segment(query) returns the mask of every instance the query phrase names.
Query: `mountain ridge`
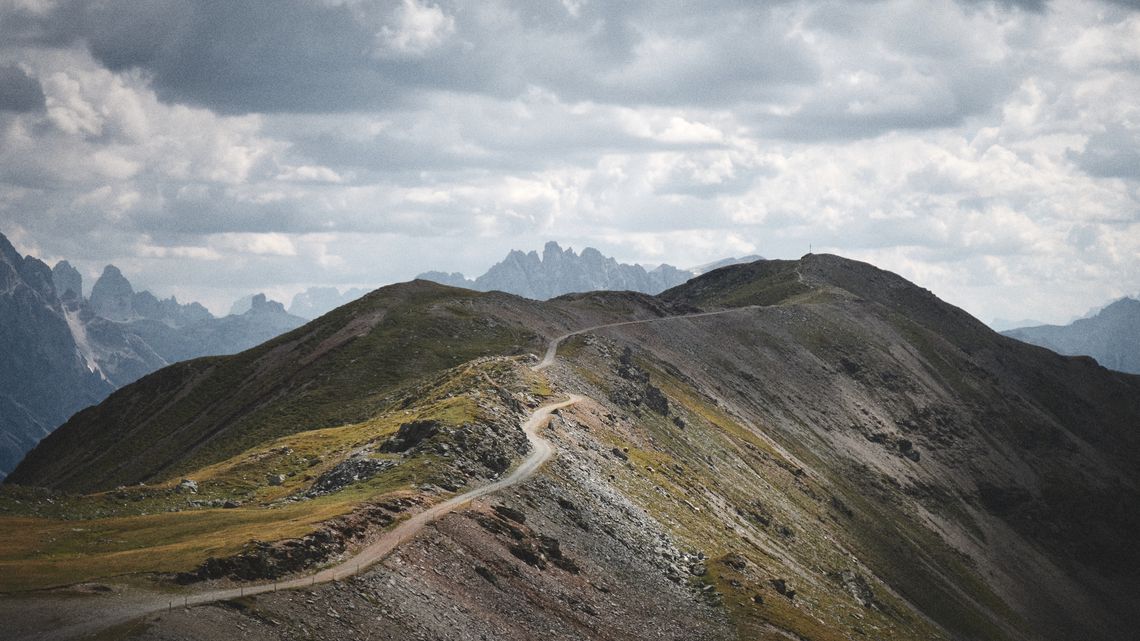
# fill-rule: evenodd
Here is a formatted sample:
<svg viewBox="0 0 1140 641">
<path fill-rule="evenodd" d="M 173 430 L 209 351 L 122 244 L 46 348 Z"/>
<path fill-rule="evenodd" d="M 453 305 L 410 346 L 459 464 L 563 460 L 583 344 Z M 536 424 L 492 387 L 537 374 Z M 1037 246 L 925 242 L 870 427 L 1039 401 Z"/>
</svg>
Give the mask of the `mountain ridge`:
<svg viewBox="0 0 1140 641">
<path fill-rule="evenodd" d="M 1086 355 L 1096 359 L 1098 363 L 1116 370 L 1140 375 L 1140 300 L 1126 296 L 1098 310 L 1094 315 L 1076 320 L 1065 326 L 1050 325 L 1016 328 L 1001 332 L 1006 336 L 1068 355 Z"/>
<path fill-rule="evenodd" d="M 857 638 L 873 628 L 884 639 L 1116 639 L 1134 629 L 1140 555 L 1131 543 L 1140 502 L 1140 377 L 1105 369 L 1087 357 L 1066 357 L 1001 336 L 966 313 L 890 272 L 832 255 L 808 255 L 796 261 L 762 261 L 718 269 L 655 296 L 630 292 L 579 292 L 540 302 L 502 293 L 482 293 L 420 281 L 385 287 L 247 353 L 187 362 L 151 375 L 77 416 L 31 454 L 11 480 L 85 492 L 124 487 L 83 497 L 55 494 L 58 503 L 94 501 L 116 514 L 175 508 L 181 524 L 215 517 L 178 489 L 182 478 L 198 480 L 204 493 L 224 474 L 232 520 L 301 507 L 320 509 L 334 498 L 305 499 L 328 474 L 376 459 L 385 471 L 340 490 L 348 497 L 439 502 L 486 474 L 471 471 L 470 456 L 502 438 L 518 444 L 517 416 L 565 393 L 585 399 L 557 413 L 545 435 L 558 454 L 538 475 L 505 494 L 442 518 L 400 548 L 398 555 L 352 580 L 379 603 L 403 603 L 393 617 L 333 585 L 312 587 L 307 597 L 320 607 L 299 610 L 288 594 L 258 596 L 250 606 L 281 625 L 257 628 L 268 638 L 289 638 L 318 627 L 335 636 L 374 628 L 376 615 L 402 634 L 461 639 L 460 629 L 511 639 L 527 639 L 536 620 L 556 638 L 610 638 L 605 629 L 633 638 Z M 238 539 L 214 562 L 163 561 L 160 550 L 146 568 L 247 581 L 254 568 L 277 568 L 273 549 Z M 216 629 L 203 617 L 157 614 L 146 640 L 176 629 L 216 635 L 248 615 L 219 609 Z M 440 601 L 465 603 L 448 629 L 432 623 Z M 530 370 L 554 338 L 570 334 L 541 375 Z M 524 452 L 514 445 L 487 459 L 503 471 Z M 446 403 L 449 419 L 419 420 L 427 403 Z M 355 435 L 338 450 L 310 449 L 341 433 Z M 501 624 L 504 608 L 520 625 Z"/>
<path fill-rule="evenodd" d="M 537 300 L 546 300 L 569 293 L 591 291 L 634 291 L 650 294 L 656 294 L 686 281 L 698 274 L 731 264 L 759 259 L 759 256 L 722 259 L 687 271 L 664 263 L 649 270 L 640 265 L 625 264 L 604 255 L 596 249 L 587 246 L 579 255 L 571 248 L 563 250 L 557 242 L 550 241 L 545 244 L 541 255 L 534 251 L 511 250 L 505 258 L 479 277 L 470 280 L 459 272 L 449 273 L 434 271 L 422 273 L 417 278 L 478 291 L 501 291 Z"/>
</svg>

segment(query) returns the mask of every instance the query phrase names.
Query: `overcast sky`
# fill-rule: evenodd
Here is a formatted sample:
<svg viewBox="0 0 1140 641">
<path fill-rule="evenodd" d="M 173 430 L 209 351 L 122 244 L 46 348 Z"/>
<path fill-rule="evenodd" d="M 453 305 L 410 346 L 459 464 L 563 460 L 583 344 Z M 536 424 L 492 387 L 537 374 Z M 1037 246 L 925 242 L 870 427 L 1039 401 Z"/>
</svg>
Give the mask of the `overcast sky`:
<svg viewBox="0 0 1140 641">
<path fill-rule="evenodd" d="M 168 0 L 0 0 L 0 229 L 20 250 L 53 262 L 66 257 L 90 278 L 112 261 L 136 284 L 225 311 L 234 298 L 258 290 L 284 301 L 307 285 L 380 286 L 431 269 L 479 274 L 511 249 L 540 249 L 545 240 L 598 249 L 623 261 L 689 266 L 733 254 L 795 259 L 811 249 L 862 259 L 902 274 L 988 322 L 996 317 L 1063 322 L 1115 297 L 1140 291 L 1140 2 L 1050 1 L 627 2 L 588 0 L 451 1 L 279 0 L 256 2 Z"/>
</svg>

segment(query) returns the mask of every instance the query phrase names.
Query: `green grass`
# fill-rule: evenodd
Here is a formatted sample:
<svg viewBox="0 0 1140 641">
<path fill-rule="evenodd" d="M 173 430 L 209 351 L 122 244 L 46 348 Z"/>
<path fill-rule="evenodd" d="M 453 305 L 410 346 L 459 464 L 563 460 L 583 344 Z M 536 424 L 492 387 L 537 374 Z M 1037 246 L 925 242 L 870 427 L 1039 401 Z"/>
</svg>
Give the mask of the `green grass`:
<svg viewBox="0 0 1140 641">
<path fill-rule="evenodd" d="M 292 332 L 238 355 L 195 360 L 163 369 L 119 391 L 102 404 L 83 412 L 46 439 L 11 478 L 13 482 L 87 492 L 186 474 L 285 435 L 364 421 L 387 409 L 432 376 L 480 356 L 518 354 L 540 345 L 535 333 L 514 322 L 492 317 L 490 299 L 500 296 L 424 284 L 386 287 Z"/>
<path fill-rule="evenodd" d="M 409 458 L 377 453 L 400 463 L 370 479 L 350 485 L 336 493 L 300 502 L 285 502 L 280 499 L 306 491 L 315 478 L 361 448 L 387 440 L 404 422 L 432 419 L 454 429 L 479 421 L 492 420 L 475 401 L 486 397 L 492 386 L 506 385 L 513 389 L 531 389 L 541 384 L 541 377 L 502 359 L 450 369 L 413 391 L 407 407 L 387 412 L 361 422 L 285 435 L 184 475 L 199 483 L 198 494 L 181 494 L 177 489 L 181 474 L 157 483 L 83 495 L 69 495 L 6 485 L 0 493 L 0 538 L 6 542 L 0 550 L 0 592 L 26 591 L 109 577 L 137 576 L 193 570 L 209 556 L 223 557 L 235 554 L 252 539 L 270 541 L 300 537 L 313 531 L 326 521 L 349 512 L 361 504 L 387 496 L 413 491 L 414 486 L 433 481 L 444 461 L 433 453 L 423 452 Z M 190 502 L 212 501 L 237 498 L 243 505 L 230 509 L 195 507 Z M 286 475 L 282 485 L 269 485 L 270 475 Z"/>
</svg>

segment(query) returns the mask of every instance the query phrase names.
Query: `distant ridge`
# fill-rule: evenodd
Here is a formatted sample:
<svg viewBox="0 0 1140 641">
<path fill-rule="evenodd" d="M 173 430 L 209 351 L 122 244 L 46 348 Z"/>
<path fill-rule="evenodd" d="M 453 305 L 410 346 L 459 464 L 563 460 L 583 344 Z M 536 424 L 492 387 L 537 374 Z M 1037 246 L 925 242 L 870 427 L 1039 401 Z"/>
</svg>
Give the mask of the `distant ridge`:
<svg viewBox="0 0 1140 641">
<path fill-rule="evenodd" d="M 288 313 L 310 320 L 317 318 L 334 309 L 358 299 L 368 292 L 362 288 L 349 288 L 342 293 L 333 287 L 311 287 L 306 290 L 294 296 L 288 309 Z"/>
<path fill-rule="evenodd" d="M 1001 333 L 1005 335 L 1032 344 L 1047 348 L 1064 355 L 1089 355 L 1106 368 L 1129 373 L 1140 374 L 1140 300 L 1126 297 L 1113 302 L 1090 317 L 1079 319 L 1066 326 L 1043 325 L 1013 329 Z"/>
<path fill-rule="evenodd" d="M 667 264 L 648 269 L 640 265 L 619 263 L 615 258 L 605 256 L 596 249 L 587 246 L 579 255 L 571 248 L 564 249 L 555 241 L 546 242 L 541 256 L 536 252 L 511 251 L 504 260 L 491 267 L 486 273 L 472 280 L 457 272 L 451 273 L 431 271 L 420 274 L 417 278 L 452 286 L 482 291 L 501 291 L 537 300 L 546 300 L 569 293 L 604 290 L 617 291 L 633 291 L 654 295 L 683 283 L 695 276 L 724 266 L 757 260 L 759 256 L 723 259 L 687 270 Z"/>
</svg>

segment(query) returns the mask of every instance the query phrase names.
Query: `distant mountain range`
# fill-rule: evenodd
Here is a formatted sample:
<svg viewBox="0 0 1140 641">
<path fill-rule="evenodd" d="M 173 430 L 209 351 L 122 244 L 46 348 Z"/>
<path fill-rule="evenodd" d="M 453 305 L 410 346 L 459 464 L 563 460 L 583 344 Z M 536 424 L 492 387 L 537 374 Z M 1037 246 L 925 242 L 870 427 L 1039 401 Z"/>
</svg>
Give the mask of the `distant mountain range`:
<svg viewBox="0 0 1140 641">
<path fill-rule="evenodd" d="M 237 353 L 305 323 L 303 319 L 286 313 L 283 306 L 260 295 L 252 297 L 249 311 L 217 319 L 199 303 L 181 304 L 173 297 L 161 299 L 146 291 L 136 292 L 118 268 L 108 265 L 85 299 L 81 274 L 65 260 L 52 268 L 32 256 L 22 257 L 0 233 L 0 352 L 6 356 L 0 363 L 0 478 L 7 474 L 30 448 L 79 409 L 99 402 L 115 390 L 169 364 L 195 357 Z"/>
<path fill-rule="evenodd" d="M 688 281 L 695 276 L 724 266 L 757 260 L 760 256 L 749 256 L 741 259 L 729 258 L 687 270 L 664 264 L 648 270 L 644 266 L 620 263 L 589 246 L 577 255 L 571 247 L 563 250 L 557 242 L 552 241 L 545 244 L 541 257 L 537 252 L 511 251 L 504 260 L 494 265 L 484 274 L 472 280 L 457 272 L 451 273 L 432 271 L 420 274 L 417 278 L 478 291 L 501 291 L 537 300 L 546 300 L 569 293 L 604 290 L 637 292 L 655 294 Z"/>
<path fill-rule="evenodd" d="M 359 298 L 369 291 L 362 288 L 351 288 L 342 293 L 333 287 L 311 287 L 306 290 L 294 296 L 288 310 L 290 314 L 310 320 L 315 319 L 338 307 L 342 306 Z"/>
<path fill-rule="evenodd" d="M 1002 332 L 1004 335 L 1067 355 L 1088 355 L 1105 367 L 1119 371 L 1140 374 L 1140 300 L 1124 297 L 1105 307 L 1091 317 L 1079 319 L 1066 326 L 1046 325 L 1018 328 Z"/>
</svg>

